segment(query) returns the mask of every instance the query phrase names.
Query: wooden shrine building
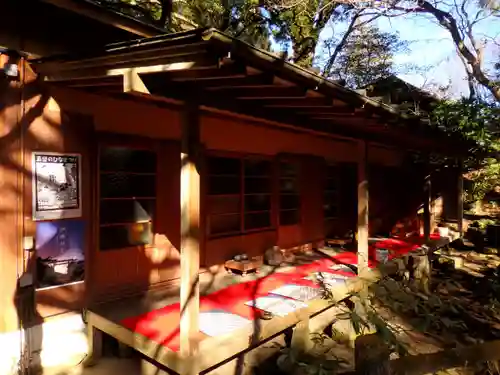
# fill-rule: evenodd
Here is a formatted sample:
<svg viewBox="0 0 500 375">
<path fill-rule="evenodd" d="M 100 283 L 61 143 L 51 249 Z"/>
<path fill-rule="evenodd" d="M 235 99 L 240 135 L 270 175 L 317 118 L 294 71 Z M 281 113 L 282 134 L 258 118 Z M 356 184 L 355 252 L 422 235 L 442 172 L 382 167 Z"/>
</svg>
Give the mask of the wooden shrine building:
<svg viewBox="0 0 500 375">
<path fill-rule="evenodd" d="M 454 170 L 434 176 L 426 165 L 412 163 L 412 154 L 441 154 L 458 159 L 467 152 L 467 144 L 421 122 L 419 118 L 401 114 L 389 107 L 213 29 L 200 29 L 121 42 L 97 48 L 88 45 L 80 51 L 32 59 L 6 52 L 0 56 L 0 67 L 7 73 L 10 63 L 18 66 L 17 74 L 0 77 L 0 215 L 1 275 L 0 334 L 18 330 L 21 318 L 15 302 L 20 289 L 35 284 L 33 312 L 39 325 L 56 317 L 154 290 L 178 288 L 181 310 L 178 351 L 167 352 L 161 364 L 180 372 L 180 363 L 204 346 L 199 330 L 200 298 L 200 276 L 219 273 L 226 261 L 239 253 L 257 257 L 273 247 L 299 252 L 323 246 L 325 239 L 357 231 L 358 253 L 365 256 L 358 265 L 367 264 L 368 238 L 376 232 L 388 233 L 398 220 L 415 216 L 424 203 L 426 237 L 431 233 L 429 182 L 456 194 L 461 175 Z M 98 332 L 95 328 L 103 318 L 95 314 L 89 332 Z M 201 372 L 231 356 L 209 360 Z M 113 333 L 121 338 L 125 328 L 115 324 Z"/>
</svg>

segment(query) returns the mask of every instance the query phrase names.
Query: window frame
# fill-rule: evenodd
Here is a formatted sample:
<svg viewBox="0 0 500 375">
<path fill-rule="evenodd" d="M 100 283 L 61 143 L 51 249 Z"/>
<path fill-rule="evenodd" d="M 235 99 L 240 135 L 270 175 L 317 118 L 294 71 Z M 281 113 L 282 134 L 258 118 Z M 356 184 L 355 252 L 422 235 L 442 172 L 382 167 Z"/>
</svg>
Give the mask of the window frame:
<svg viewBox="0 0 500 375">
<path fill-rule="evenodd" d="M 274 210 L 274 169 L 273 158 L 265 155 L 249 153 L 242 153 L 219 151 L 207 151 L 205 158 L 205 190 L 206 234 L 209 239 L 240 236 L 250 234 L 275 230 L 276 227 L 273 216 Z M 219 175 L 210 174 L 208 164 L 210 158 L 225 158 L 238 160 L 239 166 L 239 171 L 238 175 L 228 175 L 225 177 L 236 176 L 239 178 L 239 190 L 238 194 L 210 194 L 210 177 Z M 269 163 L 269 185 L 268 192 L 258 193 L 246 193 L 245 184 L 246 177 L 255 178 L 265 178 L 267 176 L 245 175 L 245 161 L 250 160 L 263 161 Z M 238 197 L 239 201 L 238 212 L 224 213 L 211 213 L 211 197 Z M 220 232 L 213 233 L 211 226 L 212 217 L 228 216 L 231 215 L 239 215 L 239 229 L 234 231 Z M 269 197 L 269 210 L 246 211 L 245 206 L 245 198 L 249 196 L 257 196 L 260 195 L 265 195 Z M 246 214 L 252 214 L 267 213 L 269 214 L 269 226 L 246 229 Z"/>
<path fill-rule="evenodd" d="M 96 243 L 97 251 L 105 253 L 117 251 L 126 251 L 132 249 L 139 249 L 153 245 L 153 237 L 150 243 L 139 245 L 133 245 L 122 247 L 116 247 L 101 249 L 101 228 L 103 227 L 132 225 L 134 223 L 111 223 L 101 224 L 101 203 L 102 199 L 101 194 L 101 153 L 102 149 L 107 148 L 119 147 L 133 150 L 146 151 L 150 151 L 154 153 L 156 157 L 156 167 L 154 172 L 141 173 L 139 172 L 124 172 L 128 174 L 155 176 L 155 193 L 154 197 L 140 197 L 134 199 L 141 200 L 141 199 L 154 201 L 154 213 L 149 221 L 151 224 L 151 233 L 154 235 L 157 224 L 158 207 L 159 171 L 160 152 L 159 143 L 153 140 L 138 137 L 133 139 L 131 137 L 112 133 L 100 133 L 96 153 L 96 207 L 97 214 L 96 233 Z M 109 201 L 132 200 L 134 198 L 104 198 Z M 104 172 L 112 173 L 112 171 L 106 171 Z"/>
<path fill-rule="evenodd" d="M 295 226 L 303 224 L 302 189 L 301 185 L 302 177 L 302 165 L 300 161 L 289 158 L 284 157 L 280 157 L 277 161 L 277 170 L 276 174 L 277 186 L 278 204 L 277 215 L 278 225 L 282 227 L 288 227 Z M 287 209 L 281 209 L 281 196 L 294 196 L 298 198 L 298 204 L 297 208 Z M 288 180 L 292 179 L 296 182 L 297 186 L 297 193 L 282 193 L 281 188 L 281 180 Z M 281 212 L 298 212 L 298 221 L 290 224 L 283 224 L 281 220 Z M 290 164 L 296 167 L 297 172 L 295 176 L 286 176 L 282 177 L 281 170 L 281 164 Z"/>
<path fill-rule="evenodd" d="M 338 220 L 340 217 L 340 188 L 341 181 L 340 178 L 340 168 L 338 164 L 333 162 L 327 162 L 325 166 L 324 182 L 323 189 L 322 203 L 323 211 L 323 218 L 325 222 L 333 220 Z M 335 195 L 336 202 L 336 216 L 327 216 L 326 214 L 325 205 L 327 204 L 326 197 L 329 193 Z M 328 180 L 335 180 L 336 184 L 336 190 L 328 190 Z M 329 174 L 331 170 L 335 170 L 335 177 L 333 177 Z"/>
</svg>

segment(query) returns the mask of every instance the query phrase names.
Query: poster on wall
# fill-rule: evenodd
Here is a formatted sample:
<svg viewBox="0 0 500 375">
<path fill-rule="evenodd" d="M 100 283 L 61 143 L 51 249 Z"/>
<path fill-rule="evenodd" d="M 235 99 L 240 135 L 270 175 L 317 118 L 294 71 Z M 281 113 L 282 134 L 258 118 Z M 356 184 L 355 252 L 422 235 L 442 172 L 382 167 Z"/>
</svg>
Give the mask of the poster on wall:
<svg viewBox="0 0 500 375">
<path fill-rule="evenodd" d="M 81 217 L 82 213 L 81 200 L 81 154 L 66 154 L 42 152 L 33 152 L 32 157 L 33 183 L 33 220 L 49 220 Z"/>
<path fill-rule="evenodd" d="M 83 220 L 59 220 L 50 222 L 38 222 L 36 225 L 36 282 L 37 288 L 43 288 L 57 286 L 84 280 L 85 264 L 84 266 L 85 254 L 84 248 L 85 228 L 85 224 Z"/>
</svg>

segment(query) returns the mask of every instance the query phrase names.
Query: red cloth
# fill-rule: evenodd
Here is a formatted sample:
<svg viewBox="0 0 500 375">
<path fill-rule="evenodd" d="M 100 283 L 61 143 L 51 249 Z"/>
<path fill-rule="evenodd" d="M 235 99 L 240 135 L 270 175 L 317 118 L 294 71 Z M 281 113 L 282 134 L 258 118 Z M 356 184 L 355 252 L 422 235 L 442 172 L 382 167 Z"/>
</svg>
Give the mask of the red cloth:
<svg viewBox="0 0 500 375">
<path fill-rule="evenodd" d="M 257 280 L 234 284 L 205 296 L 200 297 L 200 311 L 223 310 L 254 320 L 257 315 L 257 311 L 244 303 L 258 297 L 267 295 L 273 290 L 286 284 L 308 285 L 318 287 L 315 283 L 303 278 L 314 272 L 329 272 L 353 277 L 354 274 L 340 270 L 333 270 L 329 268 L 334 264 L 357 264 L 357 254 L 353 252 L 342 252 L 329 259 L 325 258 L 311 263 L 294 267 L 290 272 L 282 273 L 275 273 Z M 121 323 L 124 327 L 141 334 L 175 351 L 179 350 L 179 336 L 180 304 L 177 303 L 137 316 L 124 319 Z M 397 239 L 385 239 L 377 242 L 369 248 L 370 258 L 369 267 L 376 267 L 375 254 L 377 248 L 390 249 L 390 259 L 407 253 L 416 250 L 420 245 Z"/>
</svg>

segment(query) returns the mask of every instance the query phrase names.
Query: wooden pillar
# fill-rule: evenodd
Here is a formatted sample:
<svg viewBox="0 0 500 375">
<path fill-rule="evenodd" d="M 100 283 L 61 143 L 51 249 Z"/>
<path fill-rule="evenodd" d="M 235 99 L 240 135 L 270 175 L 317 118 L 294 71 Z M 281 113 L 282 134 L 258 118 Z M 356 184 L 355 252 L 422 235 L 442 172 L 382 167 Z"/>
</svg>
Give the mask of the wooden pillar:
<svg viewBox="0 0 500 375">
<path fill-rule="evenodd" d="M 463 159 L 460 158 L 458 161 L 457 182 L 457 200 L 458 198 L 457 205 L 457 228 L 459 239 L 463 238 Z"/>
<path fill-rule="evenodd" d="M 422 199 L 423 207 L 423 233 L 425 241 L 429 241 L 431 232 L 431 190 L 432 186 L 431 185 L 431 176 L 430 159 L 429 155 L 426 155 L 425 175 L 423 187 L 423 201 Z"/>
<path fill-rule="evenodd" d="M 431 178 L 430 173 L 426 175 L 424 182 L 423 210 L 424 230 L 424 238 L 426 241 L 430 240 L 431 228 Z"/>
<path fill-rule="evenodd" d="M 369 197 L 368 174 L 367 168 L 368 164 L 367 157 L 367 143 L 361 140 L 358 144 L 358 207 L 357 230 L 357 244 L 358 266 L 358 275 L 361 275 L 368 270 L 369 248 L 368 243 L 369 231 L 368 224 L 369 218 L 368 214 L 369 204 Z"/>
<path fill-rule="evenodd" d="M 21 101 L 20 93 L 23 89 L 23 81 L 8 82 L 4 77 L 0 77 L 0 213 L 0 274 L 0 335 L 17 330 L 19 326 L 18 314 L 15 301 L 17 294 L 17 282 L 23 267 L 22 258 L 23 213 L 22 208 L 24 193 L 22 182 L 24 167 L 22 161 L 22 139 L 25 133 L 19 123 L 23 113 L 21 104 L 15 104 Z M 0 69 L 4 68 L 7 63 L 12 63 L 11 58 L 5 54 L 0 54 Z"/>
<path fill-rule="evenodd" d="M 101 331 L 95 327 L 94 322 L 94 317 L 93 313 L 88 313 L 87 318 L 87 333 L 88 351 L 88 355 L 82 363 L 84 367 L 90 367 L 95 365 L 102 355 L 103 335 Z"/>
<path fill-rule="evenodd" d="M 199 122 L 199 110 L 196 103 L 187 102 L 183 110 L 181 162 L 180 200 L 181 206 L 181 244 L 180 259 L 181 271 L 180 300 L 181 315 L 180 322 L 180 351 L 182 355 L 190 356 L 196 354 L 198 347 L 196 337 L 199 332 L 199 276 L 200 254 L 200 186 L 199 161 L 199 139 L 200 135 Z"/>
</svg>

